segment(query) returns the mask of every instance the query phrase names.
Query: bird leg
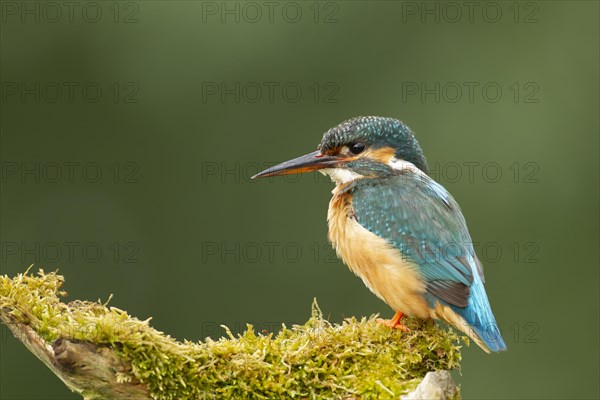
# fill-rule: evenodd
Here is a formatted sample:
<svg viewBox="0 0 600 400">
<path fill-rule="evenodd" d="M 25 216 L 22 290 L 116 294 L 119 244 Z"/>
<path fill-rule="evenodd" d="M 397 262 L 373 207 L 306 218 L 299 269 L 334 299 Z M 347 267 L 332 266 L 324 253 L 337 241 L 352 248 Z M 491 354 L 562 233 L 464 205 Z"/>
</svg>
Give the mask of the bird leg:
<svg viewBox="0 0 600 400">
<path fill-rule="evenodd" d="M 381 319 L 382 318 L 377 319 L 377 322 L 386 326 L 393 329 L 398 329 L 405 332 L 409 332 L 411 330 L 410 329 L 400 322 L 404 315 L 404 313 L 397 311 L 393 317 L 393 318 L 389 320 Z"/>
</svg>

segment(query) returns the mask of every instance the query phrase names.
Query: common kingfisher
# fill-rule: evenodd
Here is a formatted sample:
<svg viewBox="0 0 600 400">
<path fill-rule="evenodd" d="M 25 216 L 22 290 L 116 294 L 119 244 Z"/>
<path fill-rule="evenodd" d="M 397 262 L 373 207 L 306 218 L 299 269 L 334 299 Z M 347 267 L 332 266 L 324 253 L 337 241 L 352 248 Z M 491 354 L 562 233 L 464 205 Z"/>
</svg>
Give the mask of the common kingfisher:
<svg viewBox="0 0 600 400">
<path fill-rule="evenodd" d="M 330 176 L 336 184 L 328 211 L 328 236 L 337 254 L 371 291 L 396 311 L 391 320 L 378 320 L 389 327 L 407 331 L 401 320 L 406 315 L 427 319 L 431 318 L 440 319 L 461 330 L 487 353 L 507 350 L 498 328 L 485 291 L 483 267 L 475 252 L 466 223 L 458 204 L 445 188 L 429 176 L 426 159 L 411 129 L 401 121 L 390 118 L 369 116 L 352 118 L 327 131 L 316 151 L 269 168 L 252 177 L 266 177 L 319 170 Z"/>
</svg>

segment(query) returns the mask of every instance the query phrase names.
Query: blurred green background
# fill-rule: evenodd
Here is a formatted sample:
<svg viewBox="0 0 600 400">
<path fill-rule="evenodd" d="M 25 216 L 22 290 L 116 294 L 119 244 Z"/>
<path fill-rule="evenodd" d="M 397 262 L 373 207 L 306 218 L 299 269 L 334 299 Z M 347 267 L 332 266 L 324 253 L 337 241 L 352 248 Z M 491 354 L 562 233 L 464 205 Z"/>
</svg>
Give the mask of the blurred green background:
<svg viewBox="0 0 600 400">
<path fill-rule="evenodd" d="M 249 177 L 265 166 L 314 150 L 326 129 L 356 115 L 383 115 L 401 119 L 413 128 L 428 158 L 434 177 L 450 190 L 462 207 L 478 252 L 486 267 L 487 291 L 510 351 L 488 356 L 474 345 L 464 350 L 462 375 L 455 375 L 467 399 L 599 398 L 599 281 L 598 216 L 599 4 L 593 1 L 479 2 L 469 7 L 466 3 L 367 1 L 242 3 L 186 1 L 82 2 L 70 7 L 61 2 L 1 1 L 1 273 L 13 276 L 31 265 L 64 273 L 69 299 L 105 299 L 113 292 L 112 304 L 140 318 L 153 317 L 153 326 L 181 340 L 221 336 L 220 323 L 241 331 L 247 322 L 271 331 L 282 323 L 301 323 L 308 318 L 313 296 L 331 321 L 377 313 L 393 315 L 336 257 L 326 240 L 326 211 L 332 184 L 318 174 L 250 182 Z M 2 399 L 77 399 L 70 391 L 2 327 L 0 393 Z"/>
</svg>

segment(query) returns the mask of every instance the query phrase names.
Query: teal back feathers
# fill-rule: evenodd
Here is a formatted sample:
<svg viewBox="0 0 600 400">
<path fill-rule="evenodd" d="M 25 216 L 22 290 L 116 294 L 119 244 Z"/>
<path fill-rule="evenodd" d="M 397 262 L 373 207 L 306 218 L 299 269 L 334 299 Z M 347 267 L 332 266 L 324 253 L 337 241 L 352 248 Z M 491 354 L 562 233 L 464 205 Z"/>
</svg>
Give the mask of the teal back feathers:
<svg viewBox="0 0 600 400">
<path fill-rule="evenodd" d="M 376 235 L 385 239 L 398 249 L 405 257 L 415 263 L 427 285 L 426 298 L 432 308 L 439 302 L 449 306 L 463 318 L 492 351 L 506 350 L 490 307 L 483 284 L 484 278 L 481 266 L 476 257 L 466 223 L 457 203 L 445 189 L 426 175 L 406 169 L 386 178 L 358 179 L 350 184 L 347 189 L 352 195 L 352 205 L 358 223 Z"/>
</svg>

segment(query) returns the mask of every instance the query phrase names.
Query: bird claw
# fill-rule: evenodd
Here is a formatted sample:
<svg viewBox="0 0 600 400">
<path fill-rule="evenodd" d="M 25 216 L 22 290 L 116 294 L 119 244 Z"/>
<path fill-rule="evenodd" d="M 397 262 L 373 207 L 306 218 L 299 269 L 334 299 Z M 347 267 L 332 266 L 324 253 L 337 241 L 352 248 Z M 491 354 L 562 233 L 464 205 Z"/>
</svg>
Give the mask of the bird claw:
<svg viewBox="0 0 600 400">
<path fill-rule="evenodd" d="M 385 319 L 379 318 L 375 321 L 377 322 L 392 329 L 396 329 L 400 330 L 404 332 L 410 332 L 410 329 L 399 321 L 394 321 L 394 319 L 387 320 Z"/>
</svg>

